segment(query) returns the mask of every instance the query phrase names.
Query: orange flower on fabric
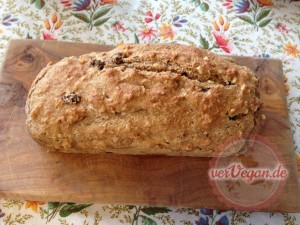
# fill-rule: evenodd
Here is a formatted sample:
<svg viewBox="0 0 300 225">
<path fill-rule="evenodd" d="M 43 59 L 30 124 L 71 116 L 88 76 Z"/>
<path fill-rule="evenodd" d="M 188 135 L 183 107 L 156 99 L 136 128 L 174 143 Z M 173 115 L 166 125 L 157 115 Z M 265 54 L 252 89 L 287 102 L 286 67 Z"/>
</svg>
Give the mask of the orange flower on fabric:
<svg viewBox="0 0 300 225">
<path fill-rule="evenodd" d="M 225 19 L 221 16 L 219 16 L 218 20 L 217 20 L 213 22 L 214 30 L 222 33 L 226 32 L 229 28 L 230 27 L 230 23 L 226 21 L 226 22 L 225 24 Z"/>
<path fill-rule="evenodd" d="M 64 23 L 60 20 L 58 20 L 58 15 L 55 13 L 53 13 L 51 19 L 51 23 L 50 20 L 46 19 L 44 22 L 44 25 L 46 29 L 52 32 L 54 32 L 54 30 L 58 30 L 62 25 Z"/>
<path fill-rule="evenodd" d="M 219 16 L 219 22 L 222 27 L 224 24 L 224 20 L 222 16 Z"/>
<path fill-rule="evenodd" d="M 0 29 L 0 34 L 3 33 L 3 30 Z"/>
<path fill-rule="evenodd" d="M 32 210 L 37 213 L 38 211 L 38 205 L 44 205 L 45 203 L 46 202 L 38 201 L 26 201 L 25 207 L 26 209 L 30 207 L 31 207 Z"/>
<path fill-rule="evenodd" d="M 175 32 L 172 28 L 172 26 L 167 24 L 163 23 L 163 26 L 161 27 L 159 27 L 159 29 L 161 32 L 160 31 L 160 36 L 164 37 L 162 38 L 165 39 L 170 38 L 172 41 L 174 38 Z"/>
<path fill-rule="evenodd" d="M 295 45 L 292 45 L 289 41 L 286 45 L 285 43 L 284 49 L 288 55 L 290 55 L 294 57 L 297 57 L 297 54 L 300 53 L 300 52 L 297 48 L 297 47 L 296 43 Z"/>
<path fill-rule="evenodd" d="M 52 15 L 52 22 L 54 25 L 57 21 L 57 15 L 58 14 L 54 13 Z"/>
<path fill-rule="evenodd" d="M 258 3 L 263 6 L 273 6 L 273 4 L 272 0 L 257 0 Z"/>
<path fill-rule="evenodd" d="M 216 21 L 214 21 L 213 26 L 214 24 L 214 28 L 216 31 L 220 31 L 220 27 L 218 25 Z"/>
<path fill-rule="evenodd" d="M 44 25 L 47 30 L 50 30 L 51 28 L 51 26 L 48 19 L 47 18 L 44 22 Z"/>
<path fill-rule="evenodd" d="M 107 4 L 113 4 L 117 2 L 117 0 L 101 0 L 102 3 Z"/>
<path fill-rule="evenodd" d="M 63 22 L 61 20 L 57 22 L 54 28 L 56 30 L 60 28 Z"/>
<path fill-rule="evenodd" d="M 229 29 L 230 25 L 230 23 L 226 22 L 225 26 L 224 27 L 224 31 L 227 31 Z"/>
</svg>

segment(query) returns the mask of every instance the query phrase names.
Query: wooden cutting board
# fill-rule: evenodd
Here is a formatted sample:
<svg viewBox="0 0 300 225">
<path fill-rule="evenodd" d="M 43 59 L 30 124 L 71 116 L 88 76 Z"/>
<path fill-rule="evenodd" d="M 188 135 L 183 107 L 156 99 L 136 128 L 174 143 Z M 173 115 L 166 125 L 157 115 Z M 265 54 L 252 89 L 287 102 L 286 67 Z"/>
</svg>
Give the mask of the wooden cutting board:
<svg viewBox="0 0 300 225">
<path fill-rule="evenodd" d="M 33 80 L 40 70 L 50 61 L 55 62 L 67 56 L 78 55 L 94 51 L 107 51 L 114 47 L 91 44 L 33 40 L 12 40 L 9 44 L 3 64 L 0 80 L 0 197 L 52 201 L 93 202 L 123 204 L 133 204 L 203 208 L 228 209 L 230 207 L 221 202 L 213 192 L 207 175 L 210 158 L 174 157 L 160 156 L 139 156 L 104 154 L 98 155 L 49 153 L 33 141 L 26 130 L 24 106 L 27 92 Z M 297 181 L 296 163 L 290 131 L 281 62 L 277 60 L 247 57 L 234 57 L 239 64 L 244 65 L 255 71 L 260 77 L 260 92 L 265 102 L 263 110 L 267 117 L 262 134 L 279 147 L 285 161 L 289 174 L 286 184 L 275 202 L 260 210 L 267 211 L 300 212 L 299 187 Z"/>
</svg>

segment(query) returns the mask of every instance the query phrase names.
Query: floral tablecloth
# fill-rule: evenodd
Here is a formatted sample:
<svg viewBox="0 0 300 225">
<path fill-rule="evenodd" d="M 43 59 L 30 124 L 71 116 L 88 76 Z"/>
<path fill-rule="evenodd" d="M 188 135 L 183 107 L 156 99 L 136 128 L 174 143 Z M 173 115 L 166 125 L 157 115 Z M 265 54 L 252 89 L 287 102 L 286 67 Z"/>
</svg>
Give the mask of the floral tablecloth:
<svg viewBox="0 0 300 225">
<path fill-rule="evenodd" d="M 289 0 L 220 0 L 216 1 L 202 0 L 63 0 L 0 0 L 0 60 L 2 60 L 5 48 L 10 38 L 18 38 L 56 40 L 63 40 L 104 44 L 121 45 L 125 43 L 168 43 L 175 42 L 202 47 L 217 53 L 279 58 L 284 62 L 285 85 L 297 156 L 298 168 L 300 165 L 300 2 Z M 209 210 L 205 209 L 163 208 L 140 206 L 65 203 L 61 202 L 37 202 L 26 200 L 0 199 L 0 225 L 5 224 L 13 225 L 20 224 L 101 224 L 142 224 L 146 225 L 167 224 L 200 225 L 215 224 L 220 225 L 233 224 L 262 224 L 300 224 L 300 214 L 272 213 L 258 213 Z"/>
</svg>

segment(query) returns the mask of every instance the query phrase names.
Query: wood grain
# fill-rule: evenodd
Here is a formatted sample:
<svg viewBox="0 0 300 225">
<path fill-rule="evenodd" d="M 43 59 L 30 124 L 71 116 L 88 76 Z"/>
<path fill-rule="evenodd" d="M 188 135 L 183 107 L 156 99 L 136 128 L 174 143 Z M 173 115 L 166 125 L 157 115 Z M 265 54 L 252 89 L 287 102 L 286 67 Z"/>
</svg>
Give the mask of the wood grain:
<svg viewBox="0 0 300 225">
<path fill-rule="evenodd" d="M 49 62 L 56 62 L 64 57 L 72 55 L 79 55 L 93 51 L 107 51 L 114 47 L 89 44 L 31 40 L 11 40 L 3 64 L 0 82 L 0 196 L 4 197 L 37 200 L 58 201 L 93 202 L 123 204 L 136 204 L 166 206 L 180 206 L 198 208 L 228 209 L 229 207 L 218 200 L 217 196 L 212 191 L 207 174 L 210 158 L 173 157 L 159 156 L 139 156 L 104 154 L 95 155 L 77 154 L 50 153 L 32 140 L 26 129 L 24 108 L 27 91 L 38 72 Z M 281 62 L 277 60 L 245 57 L 234 57 L 239 64 L 244 65 L 255 71 L 260 76 L 260 86 L 259 90 L 265 103 L 263 110 L 267 118 L 261 134 L 278 146 L 286 163 L 286 167 L 289 171 L 289 176 L 282 192 L 274 203 L 263 209 L 265 211 L 300 212 L 300 198 L 297 180 L 296 162 L 294 154 L 284 88 Z"/>
</svg>

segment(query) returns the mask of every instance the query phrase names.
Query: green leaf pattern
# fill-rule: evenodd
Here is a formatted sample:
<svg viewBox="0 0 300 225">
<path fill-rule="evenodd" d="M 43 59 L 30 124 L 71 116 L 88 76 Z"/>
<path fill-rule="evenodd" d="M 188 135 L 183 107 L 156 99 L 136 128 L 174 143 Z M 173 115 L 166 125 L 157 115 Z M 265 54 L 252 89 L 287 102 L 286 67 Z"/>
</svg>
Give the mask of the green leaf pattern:
<svg viewBox="0 0 300 225">
<path fill-rule="evenodd" d="M 93 20 L 96 20 L 100 18 L 101 17 L 105 16 L 112 8 L 110 7 L 106 8 L 102 8 L 97 11 L 96 12 L 93 16 Z"/>
<path fill-rule="evenodd" d="M 270 9 L 264 9 L 262 10 L 257 14 L 256 19 L 257 22 L 261 21 L 262 19 L 268 16 L 271 11 Z"/>
<path fill-rule="evenodd" d="M 262 21 L 258 24 L 259 26 L 260 27 L 264 27 L 268 25 L 272 20 L 273 19 L 267 19 Z"/>
<path fill-rule="evenodd" d="M 250 24 L 254 25 L 256 23 L 248 16 L 238 16 L 236 17 Z"/>
<path fill-rule="evenodd" d="M 73 16 L 82 21 L 86 23 L 89 23 L 90 21 L 87 15 L 83 13 L 72 13 Z"/>
<path fill-rule="evenodd" d="M 72 214 L 72 213 L 76 213 L 81 211 L 82 210 L 92 205 L 93 204 L 77 204 L 73 203 L 75 204 L 67 204 L 63 206 L 60 210 L 59 215 L 62 217 L 66 217 Z"/>
<path fill-rule="evenodd" d="M 108 18 L 103 18 L 96 20 L 93 25 L 96 26 L 101 26 L 102 25 L 110 19 Z"/>
<path fill-rule="evenodd" d="M 157 225 L 157 224 L 154 220 L 150 218 L 145 216 L 141 216 L 142 220 L 142 225 Z"/>
<path fill-rule="evenodd" d="M 205 49 L 209 49 L 209 43 L 201 34 L 200 36 L 200 47 Z"/>
<path fill-rule="evenodd" d="M 35 4 L 35 7 L 38 9 L 42 9 L 45 5 L 45 0 L 29 0 L 30 5 L 31 4 Z"/>
</svg>

